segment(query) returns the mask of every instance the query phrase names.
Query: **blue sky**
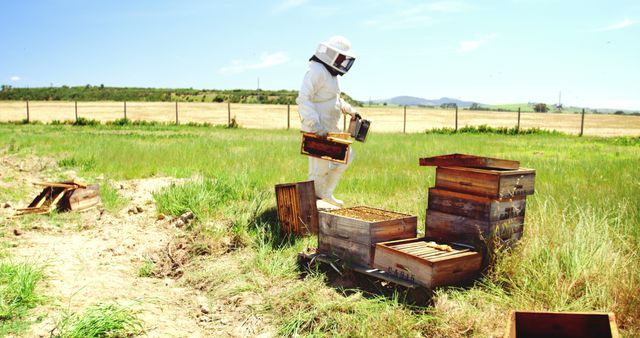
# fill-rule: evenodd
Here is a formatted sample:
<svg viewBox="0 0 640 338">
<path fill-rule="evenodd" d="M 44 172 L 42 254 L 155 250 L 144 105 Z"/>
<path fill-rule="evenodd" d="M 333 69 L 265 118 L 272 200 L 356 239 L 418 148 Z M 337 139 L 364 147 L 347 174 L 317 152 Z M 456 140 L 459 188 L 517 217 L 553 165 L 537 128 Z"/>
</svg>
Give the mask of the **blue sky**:
<svg viewBox="0 0 640 338">
<path fill-rule="evenodd" d="M 0 83 L 20 87 L 98 84 L 110 86 L 185 87 L 215 89 L 256 88 L 258 80 L 262 89 L 298 89 L 309 59 L 319 42 L 333 35 L 342 35 L 350 39 L 357 54 L 355 65 L 341 81 L 343 91 L 360 100 L 376 99 L 407 95 L 429 98 L 450 97 L 486 103 L 533 102 L 556 103 L 560 91 L 564 105 L 640 109 L 640 1 L 563 1 L 541 0 L 467 1 L 410 1 L 392 0 L 372 1 L 288 0 L 266 1 L 82 1 L 74 0 L 40 1 L 0 0 Z"/>
</svg>

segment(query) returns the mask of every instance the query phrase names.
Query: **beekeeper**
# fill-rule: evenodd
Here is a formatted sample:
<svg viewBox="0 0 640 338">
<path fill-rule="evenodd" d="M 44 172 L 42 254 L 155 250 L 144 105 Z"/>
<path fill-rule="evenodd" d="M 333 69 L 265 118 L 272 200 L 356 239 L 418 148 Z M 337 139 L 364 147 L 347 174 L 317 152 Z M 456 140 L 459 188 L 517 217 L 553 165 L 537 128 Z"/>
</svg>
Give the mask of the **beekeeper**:
<svg viewBox="0 0 640 338">
<path fill-rule="evenodd" d="M 309 132 L 324 137 L 330 132 L 340 132 L 338 125 L 341 114 L 356 115 L 355 109 L 340 97 L 339 77 L 347 73 L 353 64 L 355 59 L 349 40 L 341 36 L 333 36 L 328 41 L 320 43 L 310 60 L 308 69 L 305 75 L 296 101 L 298 105 L 301 119 L 301 128 L 303 132 Z M 341 164 L 309 156 L 309 179 L 314 181 L 317 198 L 336 206 L 341 206 L 345 203 L 332 195 L 342 175 L 353 159 L 353 151 L 349 155 L 348 164 Z"/>
</svg>

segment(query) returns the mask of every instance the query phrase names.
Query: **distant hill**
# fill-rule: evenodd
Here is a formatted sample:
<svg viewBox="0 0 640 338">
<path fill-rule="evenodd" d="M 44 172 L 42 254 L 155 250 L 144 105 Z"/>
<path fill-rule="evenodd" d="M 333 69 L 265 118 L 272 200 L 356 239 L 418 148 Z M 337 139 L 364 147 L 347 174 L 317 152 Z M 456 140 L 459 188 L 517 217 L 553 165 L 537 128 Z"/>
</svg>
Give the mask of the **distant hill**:
<svg viewBox="0 0 640 338">
<path fill-rule="evenodd" d="M 385 103 L 395 105 L 420 106 L 435 106 L 437 107 L 443 104 L 457 104 L 458 107 L 469 107 L 475 103 L 481 106 L 481 104 L 476 102 L 470 101 L 465 101 L 451 98 L 443 97 L 439 99 L 427 99 L 418 97 L 408 96 L 398 96 L 393 98 L 377 100 L 371 101 L 379 104 Z"/>
</svg>

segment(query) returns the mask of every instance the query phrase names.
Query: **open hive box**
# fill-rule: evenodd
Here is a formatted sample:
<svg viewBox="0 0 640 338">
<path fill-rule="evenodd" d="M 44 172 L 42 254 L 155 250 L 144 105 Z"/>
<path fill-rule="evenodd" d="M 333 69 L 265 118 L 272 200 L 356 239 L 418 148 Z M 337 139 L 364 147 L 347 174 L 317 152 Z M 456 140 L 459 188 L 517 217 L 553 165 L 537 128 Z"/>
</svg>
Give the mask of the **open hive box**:
<svg viewBox="0 0 640 338">
<path fill-rule="evenodd" d="M 613 313 L 591 313 L 569 312 L 562 313 L 552 312 L 527 312 L 515 311 L 511 313 L 504 337 L 507 338 L 618 338 L 619 334 Z"/>
<path fill-rule="evenodd" d="M 365 206 L 358 206 L 350 208 L 340 209 L 332 211 L 319 211 L 319 218 L 318 252 L 335 256 L 356 265 L 372 266 L 375 252 L 375 243 L 415 237 L 417 232 L 417 217 Z"/>
<path fill-rule="evenodd" d="M 376 244 L 375 252 L 374 267 L 399 277 L 422 285 L 429 288 L 440 286 L 460 284 L 475 277 L 481 269 L 482 255 L 466 247 L 455 245 L 443 245 L 421 238 L 413 238 L 380 243 Z"/>
</svg>

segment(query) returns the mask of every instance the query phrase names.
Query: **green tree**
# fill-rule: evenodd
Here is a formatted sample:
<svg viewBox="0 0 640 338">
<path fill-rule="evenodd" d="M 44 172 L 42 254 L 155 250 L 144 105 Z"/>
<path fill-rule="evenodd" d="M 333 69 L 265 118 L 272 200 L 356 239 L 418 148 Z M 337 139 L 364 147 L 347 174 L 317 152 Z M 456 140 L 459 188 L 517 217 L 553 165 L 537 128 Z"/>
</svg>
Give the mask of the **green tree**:
<svg viewBox="0 0 640 338">
<path fill-rule="evenodd" d="M 544 103 L 538 103 L 534 105 L 534 111 L 537 112 L 543 112 L 543 113 L 548 111 L 548 106 Z"/>
</svg>

